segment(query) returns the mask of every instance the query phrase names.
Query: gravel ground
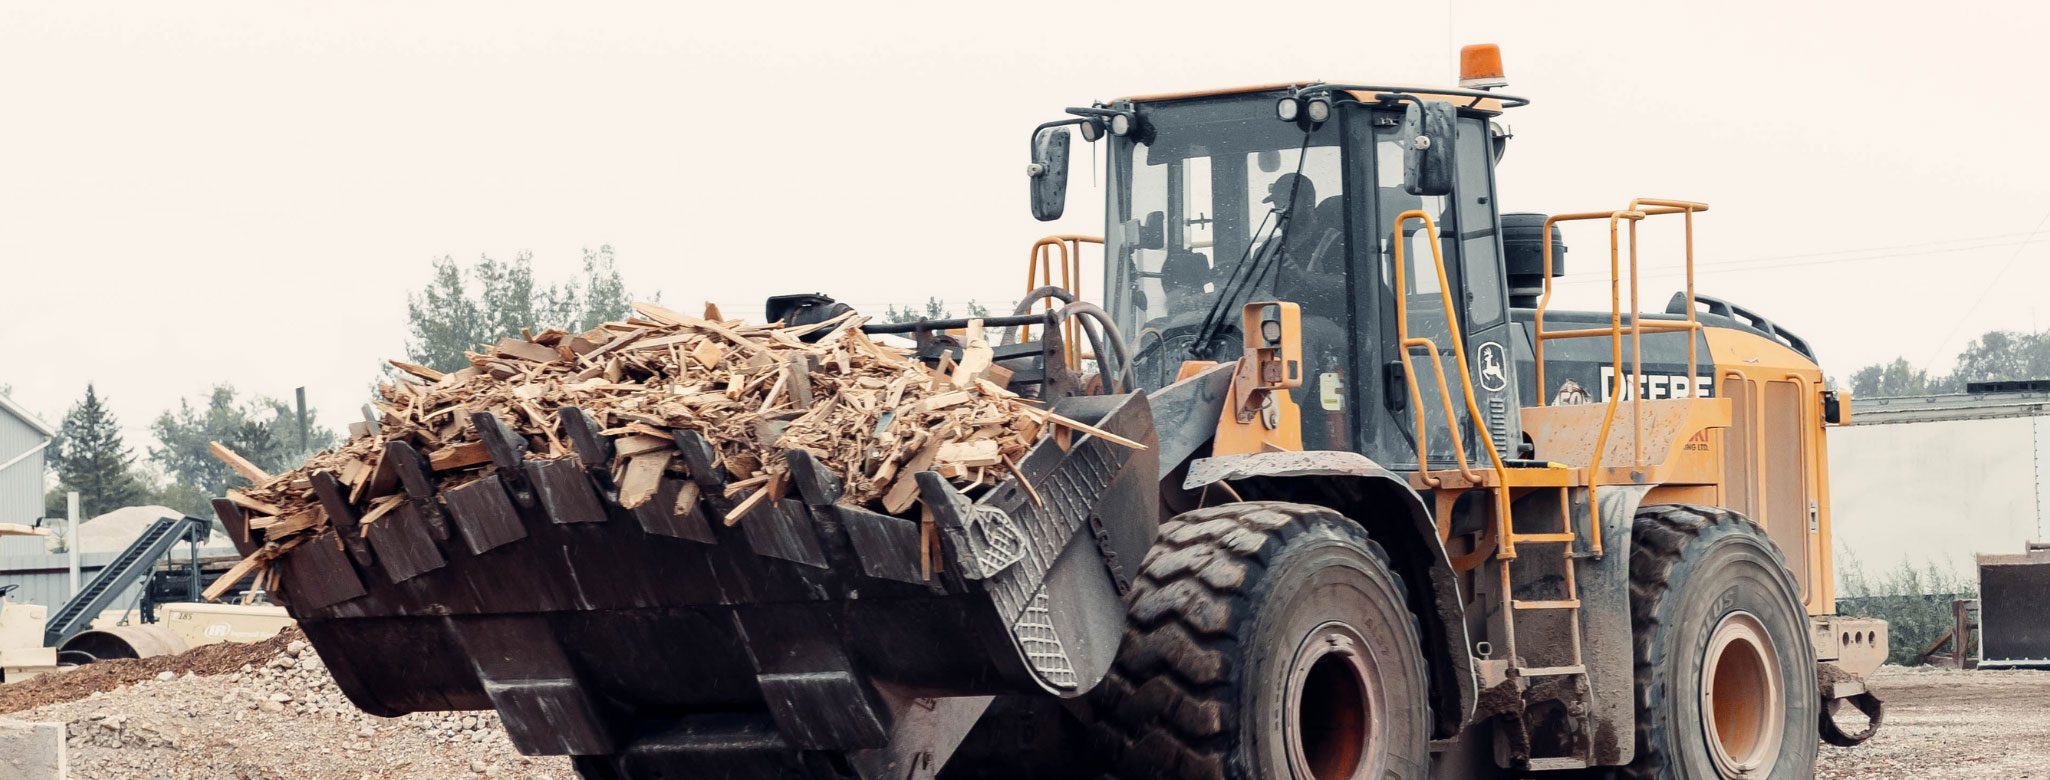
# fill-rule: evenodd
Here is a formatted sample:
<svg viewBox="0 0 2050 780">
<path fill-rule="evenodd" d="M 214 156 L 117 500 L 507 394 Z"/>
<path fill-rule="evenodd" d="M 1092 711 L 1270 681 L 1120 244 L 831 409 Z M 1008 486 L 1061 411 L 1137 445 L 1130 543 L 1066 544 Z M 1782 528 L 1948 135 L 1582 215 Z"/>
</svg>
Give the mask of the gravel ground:
<svg viewBox="0 0 2050 780">
<path fill-rule="evenodd" d="M 483 777 L 574 779 L 566 758 L 518 756 L 492 713 L 432 713 L 385 719 L 361 713 L 339 693 L 314 650 L 292 636 L 281 640 L 254 650 L 272 651 L 230 672 L 220 668 L 229 658 L 217 650 L 186 663 L 155 661 L 163 669 L 127 685 L 91 680 L 107 690 L 87 692 L 84 677 L 60 687 L 76 698 L 6 714 L 10 719 L 66 722 L 75 779 L 276 780 L 307 778 L 438 778 Z M 2050 780 L 2050 671 L 1960 671 L 1885 667 L 1871 683 L 1887 703 L 1887 720 L 1878 737 L 1855 749 L 1822 746 L 1816 774 L 1820 780 L 1946 780 L 1951 779 Z M 56 679 L 0 686 L 0 701 L 50 700 Z M 121 671 L 121 678 L 135 679 L 141 667 Z M 180 669 L 222 672 L 209 677 Z"/>
<path fill-rule="evenodd" d="M 1886 719 L 1878 735 L 1863 745 L 1851 749 L 1822 745 L 1817 774 L 1819 780 L 1930 780 L 1998 778 L 2002 780 L 2050 780 L 2050 671 L 1990 670 L 1961 671 L 1927 668 L 1884 667 L 1870 684 L 1886 705 Z"/>
<path fill-rule="evenodd" d="M 514 751 L 493 713 L 422 713 L 389 720 L 361 713 L 339 692 L 314 650 L 296 639 L 268 658 L 213 677 L 167 669 L 141 682 L 5 715 L 13 720 L 66 722 L 72 774 L 77 780 L 167 778 L 171 780 L 298 780 L 302 778 L 428 778 L 489 777 L 574 779 L 568 760 L 560 757 L 527 758 Z M 6 697 L 8 686 L 0 686 L 0 700 Z"/>
</svg>

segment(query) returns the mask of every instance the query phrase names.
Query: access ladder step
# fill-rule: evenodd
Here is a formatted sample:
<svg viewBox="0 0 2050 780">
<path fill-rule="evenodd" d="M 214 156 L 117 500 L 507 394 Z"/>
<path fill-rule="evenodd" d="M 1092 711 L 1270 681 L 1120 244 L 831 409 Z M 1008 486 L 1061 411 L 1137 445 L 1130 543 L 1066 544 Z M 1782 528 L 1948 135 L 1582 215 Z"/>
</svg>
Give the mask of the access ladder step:
<svg viewBox="0 0 2050 780">
<path fill-rule="evenodd" d="M 1529 542 L 1544 543 L 1570 543 L 1577 539 L 1576 535 L 1570 532 L 1560 532 L 1558 533 L 1511 533 L 1510 537 L 1514 543 L 1525 543 Z"/>
<path fill-rule="evenodd" d="M 1565 676 L 1586 674 L 1586 669 L 1585 665 L 1570 665 L 1568 666 L 1540 667 L 1522 667 L 1515 670 L 1518 676 L 1527 678 L 1534 677 Z"/>
<path fill-rule="evenodd" d="M 1580 758 L 1568 757 L 1547 757 L 1528 759 L 1528 770 L 1561 770 L 1586 768 L 1589 764 Z"/>
<path fill-rule="evenodd" d="M 1566 600 L 1534 600 L 1530 601 L 1518 600 L 1512 600 L 1513 609 L 1522 610 L 1567 609 L 1576 609 L 1580 607 L 1580 601 L 1576 599 L 1568 599 Z"/>
</svg>

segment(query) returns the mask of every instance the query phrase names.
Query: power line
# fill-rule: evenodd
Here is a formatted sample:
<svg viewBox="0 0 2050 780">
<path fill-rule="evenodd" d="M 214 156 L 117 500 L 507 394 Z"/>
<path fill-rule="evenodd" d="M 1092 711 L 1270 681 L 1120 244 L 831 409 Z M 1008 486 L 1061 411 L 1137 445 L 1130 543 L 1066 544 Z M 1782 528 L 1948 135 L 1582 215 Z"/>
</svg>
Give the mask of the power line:
<svg viewBox="0 0 2050 780">
<path fill-rule="evenodd" d="M 1967 312 L 1975 311 L 1998 284 L 1999 280 L 2022 254 L 2022 250 L 2019 245 L 2015 251 L 1988 282 L 1972 305 L 1963 310 Z M 1942 353 L 1943 348 L 1964 324 L 1965 318 L 1959 316 L 1948 334 L 1937 344 L 1930 358 L 1921 367 L 1926 374 L 1930 365 L 1934 364 L 1936 357 Z M 2050 211 L 2046 211 L 2036 226 L 2036 231 L 2040 231 L 2045 223 L 2050 223 Z"/>
<path fill-rule="evenodd" d="M 1945 247 L 1914 252 L 1892 252 L 1880 254 L 1812 260 L 1805 262 L 1770 262 L 1784 258 L 1818 257 L 1835 253 L 1822 253 L 1787 255 L 1778 257 L 1696 263 L 1696 275 L 1739 273 L 1766 270 L 1914 257 L 2013 246 L 2019 247 L 2034 243 L 2043 243 L 2038 238 L 2018 241 L 1983 243 Z M 1656 273 L 1639 275 L 1639 280 L 1675 278 L 1683 278 L 1686 272 L 1682 270 L 1662 270 Z M 1560 282 L 1559 286 L 1580 286 L 1594 284 L 1605 284 L 1606 280 L 1594 278 L 1583 278 Z M 1929 242 L 1868 250 L 1849 250 L 1854 251 L 1874 251 L 1917 247 L 1944 242 Z M 2039 231 L 2026 233 L 2005 234 L 2007 236 L 2036 235 Z M 1989 236 L 1978 240 L 1996 238 Z"/>
</svg>

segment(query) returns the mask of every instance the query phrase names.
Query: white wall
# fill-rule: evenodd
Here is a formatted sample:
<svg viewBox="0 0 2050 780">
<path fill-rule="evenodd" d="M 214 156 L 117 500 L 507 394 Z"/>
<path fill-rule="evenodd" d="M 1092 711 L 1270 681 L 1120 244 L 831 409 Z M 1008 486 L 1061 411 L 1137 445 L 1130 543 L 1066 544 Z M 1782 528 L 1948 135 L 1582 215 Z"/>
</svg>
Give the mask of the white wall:
<svg viewBox="0 0 2050 780">
<path fill-rule="evenodd" d="M 2036 431 L 2041 417 L 2002 418 L 1832 427 L 1828 433 L 1830 488 L 1839 584 L 1853 555 L 1874 578 L 1904 562 L 1940 565 L 1967 579 L 1975 579 L 1976 552 L 2019 553 L 2027 540 L 2045 538 L 2038 520 L 2039 468 Z"/>
</svg>

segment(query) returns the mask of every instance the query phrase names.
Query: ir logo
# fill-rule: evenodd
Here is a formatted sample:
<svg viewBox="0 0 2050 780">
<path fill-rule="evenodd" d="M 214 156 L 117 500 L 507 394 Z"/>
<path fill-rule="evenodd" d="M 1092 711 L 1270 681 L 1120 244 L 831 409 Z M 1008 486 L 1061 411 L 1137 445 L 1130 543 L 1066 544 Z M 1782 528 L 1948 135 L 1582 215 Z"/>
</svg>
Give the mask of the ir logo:
<svg viewBox="0 0 2050 780">
<path fill-rule="evenodd" d="M 1502 391 L 1507 385 L 1506 368 L 1506 357 L 1502 346 L 1496 342 L 1486 342 L 1479 346 L 1478 355 L 1480 366 L 1478 376 L 1482 388 L 1491 392 Z"/>
</svg>

